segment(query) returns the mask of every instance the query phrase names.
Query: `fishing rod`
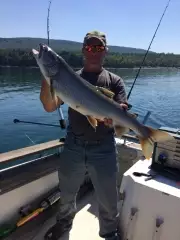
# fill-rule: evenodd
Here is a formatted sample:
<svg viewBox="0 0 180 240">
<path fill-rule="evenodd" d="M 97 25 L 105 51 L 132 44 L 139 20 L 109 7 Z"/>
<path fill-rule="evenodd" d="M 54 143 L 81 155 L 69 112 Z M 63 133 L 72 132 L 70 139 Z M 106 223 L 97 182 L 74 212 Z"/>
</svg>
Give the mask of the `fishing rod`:
<svg viewBox="0 0 180 240">
<path fill-rule="evenodd" d="M 59 117 L 60 118 L 59 121 L 61 129 L 65 129 L 66 128 L 66 124 L 65 121 L 61 107 L 57 107 L 57 105 L 56 105 Z M 41 123 L 37 122 L 23 121 L 18 119 L 14 119 L 13 122 L 16 123 L 25 123 L 38 125 L 49 126 L 55 127 L 59 127 L 59 125 L 49 124 Z M 52 0 L 50 0 L 49 3 L 48 9 L 47 20 L 47 36 L 48 46 L 50 45 L 49 41 L 50 39 L 49 34 L 50 36 L 49 23 L 49 19 L 50 11 Z"/>
<path fill-rule="evenodd" d="M 61 107 L 62 106 L 57 107 L 57 103 L 56 105 L 58 114 L 60 119 L 59 120 L 60 125 L 61 129 L 65 129 L 66 128 L 66 124 L 63 114 Z M 47 36 L 48 46 L 50 45 L 49 41 L 50 37 L 49 39 L 50 32 L 49 23 L 49 19 L 50 11 L 52 0 L 50 0 L 49 3 L 48 9 L 47 20 Z M 52 82 L 51 85 L 52 87 Z"/>
<path fill-rule="evenodd" d="M 49 124 L 42 123 L 36 122 L 22 121 L 18 119 L 14 119 L 13 122 L 16 123 L 25 123 L 39 125 L 47 126 L 58 127 L 59 129 L 59 125 Z M 35 145 L 34 141 L 31 139 L 30 138 L 25 132 L 26 137 Z M 63 137 L 59 139 L 61 140 L 59 141 L 64 142 L 65 140 L 65 138 Z M 41 154 L 40 153 L 39 157 L 43 156 Z"/>
<path fill-rule="evenodd" d="M 155 37 L 160 25 L 163 18 L 167 9 L 169 6 L 171 0 L 168 0 L 168 2 L 161 17 L 157 27 L 151 41 L 147 50 L 145 54 L 139 69 L 132 85 L 127 97 L 128 100 L 130 96 L 133 88 L 134 88 L 135 83 L 138 77 L 142 67 L 143 67 L 146 57 L 149 51 L 153 41 Z"/>
<path fill-rule="evenodd" d="M 39 125 L 50 126 L 55 127 L 59 127 L 59 125 L 49 124 L 48 124 L 37 122 L 23 121 L 18 119 L 14 119 L 13 122 L 16 123 L 25 123 Z"/>
</svg>

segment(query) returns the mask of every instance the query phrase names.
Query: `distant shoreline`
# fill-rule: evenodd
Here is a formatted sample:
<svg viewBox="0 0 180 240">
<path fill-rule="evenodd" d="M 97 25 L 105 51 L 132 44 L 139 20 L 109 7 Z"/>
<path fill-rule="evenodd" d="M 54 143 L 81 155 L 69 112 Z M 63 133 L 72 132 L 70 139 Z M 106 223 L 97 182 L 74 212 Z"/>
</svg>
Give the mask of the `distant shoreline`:
<svg viewBox="0 0 180 240">
<path fill-rule="evenodd" d="M 144 54 L 126 53 L 119 53 L 115 51 L 108 54 L 104 61 L 104 67 L 106 68 L 115 69 L 119 68 L 120 69 L 137 69 L 143 64 L 143 69 L 168 68 L 172 67 L 173 68 L 180 68 L 180 55 L 168 54 L 161 54 L 149 53 L 146 59 L 142 64 L 142 61 Z M 27 51 L 19 49 L 6 49 L 4 50 L 0 49 L 0 65 L 7 67 L 25 67 L 34 68 L 38 67 L 37 63 L 31 51 Z M 57 52 L 72 68 L 77 69 L 81 68 L 83 65 L 83 57 L 82 52 L 78 51 L 78 52 L 68 50 L 68 51 L 62 50 Z"/>
</svg>

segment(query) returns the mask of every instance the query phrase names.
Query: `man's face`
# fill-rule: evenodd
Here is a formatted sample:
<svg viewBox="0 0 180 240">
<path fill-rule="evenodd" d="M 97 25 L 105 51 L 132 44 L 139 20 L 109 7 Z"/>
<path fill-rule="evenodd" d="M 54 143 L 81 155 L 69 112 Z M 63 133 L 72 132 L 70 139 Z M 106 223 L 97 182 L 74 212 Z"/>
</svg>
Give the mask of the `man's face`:
<svg viewBox="0 0 180 240">
<path fill-rule="evenodd" d="M 95 38 L 92 38 L 87 41 L 85 46 L 83 47 L 82 51 L 85 58 L 86 63 L 94 65 L 97 65 L 102 64 L 104 58 L 106 54 L 106 47 L 104 47 L 102 43 L 99 39 Z"/>
</svg>

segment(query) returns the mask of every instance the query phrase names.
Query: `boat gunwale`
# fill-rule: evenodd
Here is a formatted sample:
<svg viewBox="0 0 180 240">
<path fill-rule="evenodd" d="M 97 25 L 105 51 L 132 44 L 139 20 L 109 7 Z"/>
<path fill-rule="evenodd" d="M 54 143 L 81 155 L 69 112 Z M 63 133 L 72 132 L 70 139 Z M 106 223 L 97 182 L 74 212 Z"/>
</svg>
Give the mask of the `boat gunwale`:
<svg viewBox="0 0 180 240">
<path fill-rule="evenodd" d="M 64 145 L 64 142 L 62 142 L 58 139 L 54 140 L 38 144 L 31 146 L 25 147 L 3 153 L 0 154 L 0 165 L 1 163 L 10 162 L 18 159 L 22 159 L 24 157 L 39 153 L 43 151 L 52 149 L 65 146 Z"/>
<path fill-rule="evenodd" d="M 45 143 L 35 144 L 35 145 L 22 148 L 21 148 L 3 153 L 0 154 L 0 165 L 1 163 L 10 162 L 18 159 L 22 159 L 24 157 L 39 153 L 43 151 L 52 149 L 65 146 L 64 145 L 64 142 L 60 141 L 59 139 L 55 139 L 55 140 L 44 142 Z M 135 136 L 127 134 L 125 134 L 121 137 L 124 139 L 130 139 L 136 141 L 138 141 L 138 138 Z"/>
</svg>

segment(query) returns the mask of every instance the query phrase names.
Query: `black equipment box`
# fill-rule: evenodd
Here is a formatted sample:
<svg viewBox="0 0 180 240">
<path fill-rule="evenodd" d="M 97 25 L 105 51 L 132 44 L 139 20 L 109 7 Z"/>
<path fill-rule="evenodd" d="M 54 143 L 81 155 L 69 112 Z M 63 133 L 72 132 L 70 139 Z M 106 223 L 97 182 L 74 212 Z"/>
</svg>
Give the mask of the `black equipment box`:
<svg viewBox="0 0 180 240">
<path fill-rule="evenodd" d="M 177 129 L 164 128 L 160 128 L 160 130 L 166 131 L 170 133 L 174 138 L 173 140 L 160 143 L 155 143 L 154 148 L 152 159 L 151 169 L 158 173 L 167 177 L 173 179 L 180 181 L 180 131 Z"/>
</svg>

